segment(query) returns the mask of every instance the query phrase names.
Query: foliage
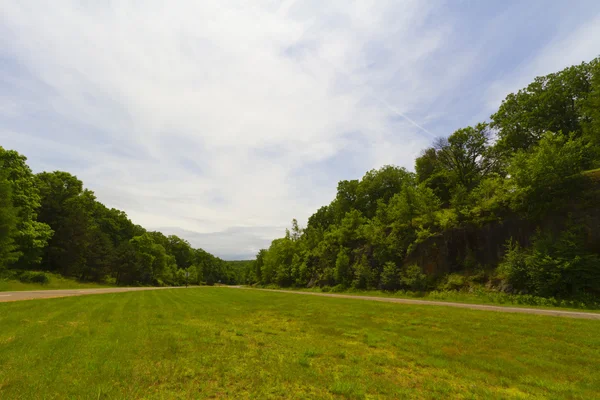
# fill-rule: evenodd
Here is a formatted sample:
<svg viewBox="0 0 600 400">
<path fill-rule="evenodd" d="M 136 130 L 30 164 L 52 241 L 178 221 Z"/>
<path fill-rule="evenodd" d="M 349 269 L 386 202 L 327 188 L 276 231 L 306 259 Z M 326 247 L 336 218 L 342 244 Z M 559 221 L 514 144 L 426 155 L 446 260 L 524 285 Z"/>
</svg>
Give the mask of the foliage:
<svg viewBox="0 0 600 400">
<path fill-rule="evenodd" d="M 40 264 L 42 253 L 53 233 L 52 229 L 46 224 L 37 220 L 37 212 L 40 206 L 40 194 L 35 181 L 35 177 L 26 163 L 27 158 L 12 150 L 6 150 L 0 146 L 0 166 L 1 172 L 7 180 L 10 186 L 11 196 L 11 202 L 16 212 L 16 219 L 12 236 L 15 248 L 15 252 L 9 261 L 10 267 L 25 268 L 35 267 Z"/>
<path fill-rule="evenodd" d="M 509 245 L 505 260 L 501 266 L 500 271 L 507 281 L 516 288 L 520 289 L 539 296 L 566 298 L 585 293 L 600 296 L 600 255 L 587 249 L 584 244 L 584 232 L 575 226 L 563 231 L 558 237 L 550 233 L 538 233 L 534 239 L 531 248 L 523 249 L 513 244 Z"/>
<path fill-rule="evenodd" d="M 25 271 L 21 273 L 19 277 L 19 281 L 23 283 L 31 283 L 46 284 L 49 282 L 49 278 L 44 272 L 34 271 Z"/>
<path fill-rule="evenodd" d="M 18 254 L 16 252 L 16 246 L 14 243 L 14 237 L 16 229 L 17 217 L 17 209 L 13 206 L 12 199 L 12 192 L 11 185 L 6 176 L 6 172 L 4 170 L 0 170 L 0 272 L 9 264 L 18 258 Z"/>
<path fill-rule="evenodd" d="M 134 225 L 123 211 L 108 208 L 99 202 L 93 192 L 84 188 L 83 183 L 73 175 L 63 171 L 45 172 L 34 175 L 26 163 L 26 158 L 15 151 L 0 148 L 0 268 L 10 268 L 24 270 L 38 269 L 42 264 L 45 270 L 83 281 L 112 282 L 119 284 L 160 285 L 182 285 L 186 283 L 186 271 L 190 272 L 193 283 L 216 282 L 235 283 L 239 277 L 227 263 L 199 249 L 194 250 L 188 242 L 174 235 L 168 237 L 158 232 L 148 232 L 140 226 Z"/>
<path fill-rule="evenodd" d="M 415 173 L 390 165 L 369 171 L 360 179 L 340 181 L 334 199 L 310 217 L 305 229 L 298 228 L 297 221 L 293 222 L 294 235 L 275 240 L 257 256 L 253 283 L 301 287 L 336 287 L 345 289 L 426 290 L 437 279 L 443 291 L 456 291 L 482 283 L 494 274 L 482 271 L 481 249 L 471 249 L 454 260 L 453 273 L 441 279 L 445 272 L 433 270 L 432 277 L 424 274 L 419 263 L 430 262 L 435 265 L 438 250 L 436 241 L 480 229 L 483 235 L 491 225 L 516 225 L 551 225 L 555 231 L 562 229 L 567 216 L 572 209 L 584 215 L 589 208 L 597 207 L 597 184 L 590 181 L 591 174 L 581 173 L 600 164 L 600 117 L 598 103 L 600 91 L 600 61 L 596 59 L 537 79 L 532 84 L 515 94 L 509 94 L 490 121 L 457 130 L 446 138 L 439 138 L 415 160 Z M 564 236 L 554 248 L 539 238 L 530 240 L 531 247 L 523 248 L 516 242 L 510 244 L 504 260 L 496 274 L 512 284 L 514 289 L 546 296 L 558 296 L 563 299 L 596 293 L 596 289 L 583 283 L 600 272 L 595 260 L 600 256 L 599 247 L 566 245 L 575 241 Z M 584 243 L 598 230 L 582 217 L 578 224 L 588 230 L 577 237 Z M 484 250 L 489 254 L 501 254 L 502 239 Z M 479 270 L 479 275 L 466 275 Z"/>
<path fill-rule="evenodd" d="M 82 282 L 72 278 L 67 278 L 60 275 L 48 272 L 21 270 L 6 270 L 0 273 L 0 292 L 5 291 L 30 291 L 68 289 L 79 289 L 100 288 L 114 286 L 116 282 L 108 276 L 106 281 L 102 283 L 90 282 Z M 47 282 L 42 284 L 38 283 L 22 283 L 19 276 L 30 272 L 37 273 L 42 273 L 48 278 Z"/>
<path fill-rule="evenodd" d="M 499 131 L 499 147 L 506 152 L 513 152 L 521 150 L 530 150 L 548 131 L 565 134 L 574 133 L 577 138 L 582 134 L 583 110 L 590 110 L 593 106 L 586 101 L 592 89 L 592 81 L 597 81 L 599 58 L 589 62 L 567 68 L 559 72 L 536 78 L 528 87 L 520 90 L 515 94 L 509 94 L 495 114 L 491 116 L 492 126 Z"/>
<path fill-rule="evenodd" d="M 568 136 L 548 132 L 541 139 L 536 147 L 529 151 L 523 150 L 516 152 L 508 169 L 511 177 L 509 185 L 512 185 L 514 195 L 512 200 L 514 208 L 518 210 L 525 209 L 529 214 L 537 216 L 549 210 L 563 205 L 565 200 L 575 193 L 582 192 L 586 186 L 585 177 L 580 173 L 592 166 L 593 160 L 592 144 L 581 138 L 576 138 L 572 135 Z"/>
<path fill-rule="evenodd" d="M 466 281 L 465 276 L 460 274 L 454 273 L 446 276 L 444 281 L 441 287 L 444 290 L 459 290 L 465 287 Z"/>
<path fill-rule="evenodd" d="M 409 265 L 402 269 L 400 276 L 400 283 L 403 289 L 407 290 L 416 291 L 420 291 L 425 289 L 427 284 L 427 276 L 422 271 L 420 267 L 416 265 Z"/>
<path fill-rule="evenodd" d="M 382 289 L 389 290 L 393 291 L 398 289 L 400 285 L 400 271 L 398 267 L 392 262 L 386 262 L 384 265 L 383 270 L 381 275 L 381 279 L 380 284 Z"/>
</svg>

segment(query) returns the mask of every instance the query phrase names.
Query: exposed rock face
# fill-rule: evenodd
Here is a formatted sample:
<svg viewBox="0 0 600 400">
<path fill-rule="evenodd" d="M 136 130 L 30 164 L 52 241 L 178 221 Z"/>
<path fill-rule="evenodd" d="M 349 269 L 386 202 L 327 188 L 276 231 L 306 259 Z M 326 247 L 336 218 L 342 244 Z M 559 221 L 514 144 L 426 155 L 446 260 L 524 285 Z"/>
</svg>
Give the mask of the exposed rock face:
<svg viewBox="0 0 600 400">
<path fill-rule="evenodd" d="M 436 276 L 463 271 L 469 263 L 486 267 L 495 267 L 501 261 L 506 249 L 506 244 L 511 238 L 523 246 L 528 246 L 532 237 L 538 229 L 544 232 L 561 232 L 569 220 L 585 226 L 588 247 L 592 250 L 600 250 L 600 196 L 596 207 L 570 211 L 550 216 L 539 222 L 535 222 L 516 216 L 506 218 L 501 222 L 495 222 L 480 226 L 470 225 L 445 231 L 424 241 L 415 247 L 405 260 L 405 265 L 416 264 L 420 266 L 426 274 Z"/>
</svg>

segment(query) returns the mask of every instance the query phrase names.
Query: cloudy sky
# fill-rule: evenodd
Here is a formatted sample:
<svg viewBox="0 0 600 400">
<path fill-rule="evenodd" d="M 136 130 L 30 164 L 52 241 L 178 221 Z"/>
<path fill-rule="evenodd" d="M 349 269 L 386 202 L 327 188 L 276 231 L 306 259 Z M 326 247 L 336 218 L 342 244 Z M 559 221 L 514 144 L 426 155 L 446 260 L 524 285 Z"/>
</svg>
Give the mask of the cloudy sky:
<svg viewBox="0 0 600 400">
<path fill-rule="evenodd" d="M 281 236 L 294 216 L 302 225 L 317 208 L 332 201 L 338 180 L 360 178 L 367 170 L 391 163 L 412 169 L 415 156 L 436 137 L 488 118 L 506 94 L 526 85 L 533 77 L 600 56 L 600 1 L 454 1 L 201 0 L 68 1 L 0 0 L 0 145 L 26 154 L 34 171 L 65 170 L 77 175 L 105 205 L 125 210 L 135 223 L 184 237 L 192 243 L 226 259 L 249 258 L 275 238 Z"/>
</svg>

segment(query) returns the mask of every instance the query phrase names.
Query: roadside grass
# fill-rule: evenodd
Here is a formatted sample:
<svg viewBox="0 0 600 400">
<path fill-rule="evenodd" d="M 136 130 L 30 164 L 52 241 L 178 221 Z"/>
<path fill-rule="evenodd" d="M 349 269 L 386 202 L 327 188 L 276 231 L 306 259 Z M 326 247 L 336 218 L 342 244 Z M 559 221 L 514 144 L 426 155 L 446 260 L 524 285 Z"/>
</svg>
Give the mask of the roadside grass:
<svg viewBox="0 0 600 400">
<path fill-rule="evenodd" d="M 600 394 L 600 325 L 598 321 L 518 314 L 509 314 L 431 306 L 401 305 L 260 291 L 202 287 L 186 289 L 137 292 L 5 303 L 0 304 L 0 399 L 46 398 L 134 399 L 259 398 L 329 399 L 404 398 L 408 399 L 471 398 L 515 398 L 592 399 Z"/>
<path fill-rule="evenodd" d="M 398 291 L 394 292 L 378 290 L 362 290 L 349 288 L 342 290 L 336 290 L 328 287 L 322 288 L 317 287 L 313 288 L 284 288 L 272 285 L 254 287 L 260 289 L 339 294 L 349 295 L 392 298 L 450 302 L 470 304 L 479 304 L 525 308 L 552 309 L 600 313 L 600 303 L 585 303 L 573 300 L 563 300 L 549 299 L 527 295 L 520 295 L 497 292 L 482 289 L 469 292 L 465 291 L 447 290 L 442 291 L 438 290 L 426 292 Z"/>
<path fill-rule="evenodd" d="M 0 277 L 0 292 L 7 291 L 20 291 L 43 290 L 72 289 L 82 289 L 99 288 L 112 287 L 111 285 L 95 283 L 85 283 L 56 274 L 46 272 L 45 274 L 49 277 L 49 282 L 44 284 L 36 283 L 27 283 L 21 282 L 17 279 L 4 277 L 5 278 Z"/>
</svg>

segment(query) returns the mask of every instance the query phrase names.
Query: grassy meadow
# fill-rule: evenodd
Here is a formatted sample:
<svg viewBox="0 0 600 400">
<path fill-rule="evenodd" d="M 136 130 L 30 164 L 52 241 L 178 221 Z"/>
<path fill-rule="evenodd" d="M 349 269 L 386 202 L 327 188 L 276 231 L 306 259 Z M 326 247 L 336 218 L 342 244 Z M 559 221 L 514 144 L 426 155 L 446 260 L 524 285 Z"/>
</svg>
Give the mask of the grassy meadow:
<svg viewBox="0 0 600 400">
<path fill-rule="evenodd" d="M 600 392 L 600 321 L 479 311 L 430 306 L 414 306 L 238 289 L 201 287 L 185 289 L 136 292 L 5 303 L 0 303 L 0 399 L 101 399 L 292 398 L 296 399 L 497 398 L 594 399 Z"/>
</svg>

